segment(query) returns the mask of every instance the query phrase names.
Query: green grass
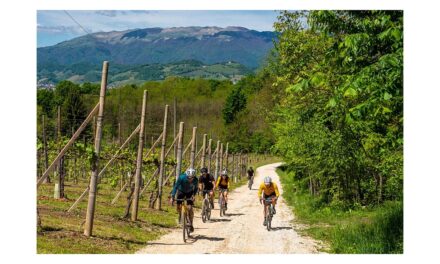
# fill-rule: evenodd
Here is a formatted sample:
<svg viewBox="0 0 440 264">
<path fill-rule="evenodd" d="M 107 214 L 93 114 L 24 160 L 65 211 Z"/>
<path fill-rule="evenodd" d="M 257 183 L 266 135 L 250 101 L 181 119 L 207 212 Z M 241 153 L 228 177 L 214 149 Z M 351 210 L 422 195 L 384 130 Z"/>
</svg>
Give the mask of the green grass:
<svg viewBox="0 0 440 264">
<path fill-rule="evenodd" d="M 139 221 L 135 222 L 122 218 L 125 210 L 127 191 L 123 194 L 114 206 L 109 204 L 119 189 L 113 189 L 104 182 L 99 185 L 92 238 L 88 238 L 83 235 L 83 225 L 87 203 L 87 199 L 83 200 L 73 212 L 67 214 L 67 210 L 86 187 L 85 181 L 76 185 L 69 182 L 65 189 L 67 199 L 59 200 L 53 198 L 53 184 L 42 185 L 38 192 L 38 204 L 39 212 L 42 223 L 42 229 L 37 235 L 37 253 L 132 253 L 145 246 L 146 242 L 157 238 L 177 226 L 176 222 L 177 214 L 174 209 L 167 202 L 166 197 L 171 187 L 167 186 L 164 190 L 162 211 L 148 208 L 148 194 L 141 199 L 138 216 Z"/>
<path fill-rule="evenodd" d="M 343 211 L 343 210 L 322 205 L 307 193 L 301 192 L 295 183 L 292 176 L 278 168 L 277 172 L 280 176 L 284 191 L 283 196 L 287 202 L 292 207 L 296 217 L 296 221 L 304 226 L 299 232 L 325 242 L 328 246 L 323 250 L 332 253 L 362 254 L 403 253 L 403 202 L 387 202 L 380 206 L 374 207 L 360 207 L 354 210 Z"/>
</svg>

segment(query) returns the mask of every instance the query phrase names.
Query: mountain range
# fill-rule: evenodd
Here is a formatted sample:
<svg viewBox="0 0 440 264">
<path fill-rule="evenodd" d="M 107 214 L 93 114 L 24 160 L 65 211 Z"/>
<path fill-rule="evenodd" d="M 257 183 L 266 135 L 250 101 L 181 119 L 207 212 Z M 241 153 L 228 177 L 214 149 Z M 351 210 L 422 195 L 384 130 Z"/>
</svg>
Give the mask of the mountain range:
<svg viewBox="0 0 440 264">
<path fill-rule="evenodd" d="M 110 61 L 110 73 L 118 76 L 117 80 L 110 78 L 110 81 L 126 81 L 159 80 L 171 75 L 219 79 L 231 79 L 248 73 L 256 68 L 262 63 L 273 46 L 276 33 L 269 31 L 258 31 L 240 27 L 177 27 L 173 28 L 149 28 L 95 33 L 79 37 L 48 47 L 37 48 L 37 77 L 39 82 L 50 82 L 55 83 L 63 79 L 70 79 L 77 82 L 93 81 L 99 81 L 99 73 L 102 61 L 106 60 Z"/>
</svg>

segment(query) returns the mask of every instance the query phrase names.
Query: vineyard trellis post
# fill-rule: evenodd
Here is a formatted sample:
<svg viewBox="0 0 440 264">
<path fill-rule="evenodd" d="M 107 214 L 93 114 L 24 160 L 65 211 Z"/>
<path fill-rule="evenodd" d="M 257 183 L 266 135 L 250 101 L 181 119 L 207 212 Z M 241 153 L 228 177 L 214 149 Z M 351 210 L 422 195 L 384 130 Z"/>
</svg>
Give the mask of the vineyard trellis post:
<svg viewBox="0 0 440 264">
<path fill-rule="evenodd" d="M 107 83 L 108 67 L 109 64 L 108 61 L 104 61 L 103 65 L 101 86 L 100 93 L 99 104 L 99 108 L 96 132 L 95 138 L 94 161 L 90 183 L 90 186 L 88 204 L 86 218 L 84 234 L 89 238 L 92 234 L 93 224 L 94 218 L 96 199 L 97 183 L 97 179 L 99 167 L 99 159 L 101 143 L 102 129 L 102 123 L 103 121 L 105 96 Z"/>
<path fill-rule="evenodd" d="M 232 154 L 232 174 L 234 179 L 234 183 L 238 182 L 237 181 L 237 179 L 235 167 L 235 156 L 236 155 Z"/>
<path fill-rule="evenodd" d="M 46 126 L 45 115 L 42 116 L 42 121 L 43 139 L 43 149 L 44 161 L 44 165 L 45 171 L 48 167 L 48 151 L 46 130 Z M 44 181 L 44 183 L 50 183 L 50 179 L 48 176 Z"/>
<path fill-rule="evenodd" d="M 228 154 L 229 148 L 229 142 L 226 143 L 225 159 L 226 162 L 225 167 L 228 172 L 229 165 L 228 167 L 229 163 L 229 154 L 228 156 L 229 152 Z"/>
<path fill-rule="evenodd" d="M 176 97 L 174 97 L 173 104 L 173 135 L 175 139 L 177 134 L 176 135 L 177 115 L 177 101 Z M 178 144 L 175 144 L 174 147 L 174 154 L 173 156 L 176 160 L 177 156 L 177 150 Z"/>
<path fill-rule="evenodd" d="M 196 137 L 197 127 L 193 127 L 192 135 L 191 146 L 190 163 L 190 168 L 194 168 L 195 155 L 196 145 Z"/>
<path fill-rule="evenodd" d="M 205 166 L 206 152 L 206 148 L 207 134 L 204 134 L 203 137 L 202 149 L 201 166 L 203 169 Z"/>
<path fill-rule="evenodd" d="M 219 162 L 220 166 L 219 164 L 219 170 L 222 171 L 223 169 L 223 143 L 221 143 L 220 148 Z"/>
<path fill-rule="evenodd" d="M 144 90 L 143 97 L 142 109 L 139 136 L 139 141 L 137 159 L 136 163 L 135 180 L 135 184 L 133 197 L 132 202 L 132 210 L 131 219 L 132 221 L 136 221 L 138 212 L 139 194 L 141 182 L 141 175 L 143 155 L 144 135 L 145 120 L 147 101 L 147 94 L 148 94 L 146 90 Z"/>
<path fill-rule="evenodd" d="M 121 135 L 121 124 L 122 123 L 118 122 L 118 146 L 120 146 L 122 144 L 121 139 L 122 138 Z"/>
<path fill-rule="evenodd" d="M 168 109 L 169 105 L 165 105 L 164 121 L 163 126 L 163 134 L 162 139 L 161 156 L 160 164 L 159 177 L 159 181 L 158 200 L 158 209 L 161 210 L 162 208 L 162 187 L 164 172 L 165 168 L 164 163 L 165 165 L 165 153 L 166 141 L 167 125 Z"/>
<path fill-rule="evenodd" d="M 215 173 L 214 171 L 215 179 L 216 181 L 219 175 L 218 173 L 219 171 L 219 154 L 220 142 L 218 139 L 216 149 L 215 168 Z"/>
<path fill-rule="evenodd" d="M 176 168 L 175 172 L 176 180 L 176 182 L 181 172 L 182 160 L 182 151 L 183 145 L 184 127 L 184 122 L 180 122 L 179 126 L 178 139 L 178 144 L 176 162 Z"/>
<path fill-rule="evenodd" d="M 212 140 L 210 137 L 208 145 L 208 173 L 212 174 L 211 173 L 211 169 L 212 153 Z"/>
</svg>

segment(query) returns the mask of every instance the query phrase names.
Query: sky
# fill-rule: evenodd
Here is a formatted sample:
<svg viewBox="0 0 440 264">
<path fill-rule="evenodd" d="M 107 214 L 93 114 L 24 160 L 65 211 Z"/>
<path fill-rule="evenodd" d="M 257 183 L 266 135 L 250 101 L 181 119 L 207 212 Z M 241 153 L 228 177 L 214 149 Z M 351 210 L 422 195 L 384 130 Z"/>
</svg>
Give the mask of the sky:
<svg viewBox="0 0 440 264">
<path fill-rule="evenodd" d="M 256 10 L 248 11 L 244 10 L 230 11 L 165 11 L 125 10 L 71 10 L 67 11 L 61 10 L 37 10 L 37 46 L 40 47 L 48 46 L 89 33 L 104 31 L 116 31 L 139 28 L 160 27 L 203 26 L 217 26 L 221 27 L 234 26 L 239 26 L 260 31 L 272 31 L 274 23 L 279 12 L 271 10 Z"/>
</svg>

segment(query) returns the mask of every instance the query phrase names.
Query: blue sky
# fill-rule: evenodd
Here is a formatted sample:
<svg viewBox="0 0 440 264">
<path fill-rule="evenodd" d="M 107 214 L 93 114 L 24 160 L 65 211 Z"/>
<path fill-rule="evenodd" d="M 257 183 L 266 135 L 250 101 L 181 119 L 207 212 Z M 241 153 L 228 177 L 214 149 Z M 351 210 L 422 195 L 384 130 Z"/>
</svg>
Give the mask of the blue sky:
<svg viewBox="0 0 440 264">
<path fill-rule="evenodd" d="M 72 10 L 67 12 L 60 10 L 39 10 L 37 13 L 37 46 L 40 47 L 53 45 L 63 41 L 83 35 L 87 32 L 92 32 L 133 29 L 137 28 L 160 27 L 199 26 L 217 26 L 221 27 L 232 26 L 240 26 L 261 31 L 269 31 L 273 30 L 272 26 L 276 19 L 278 12 L 271 10 L 263 10 L 247 11 L 243 10 L 235 11 L 166 11 L 122 10 L 107 10 L 103 11 L 93 10 L 88 11 L 82 10 Z"/>
</svg>

